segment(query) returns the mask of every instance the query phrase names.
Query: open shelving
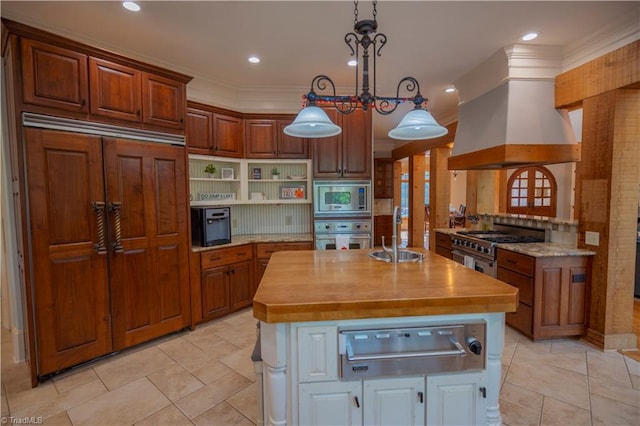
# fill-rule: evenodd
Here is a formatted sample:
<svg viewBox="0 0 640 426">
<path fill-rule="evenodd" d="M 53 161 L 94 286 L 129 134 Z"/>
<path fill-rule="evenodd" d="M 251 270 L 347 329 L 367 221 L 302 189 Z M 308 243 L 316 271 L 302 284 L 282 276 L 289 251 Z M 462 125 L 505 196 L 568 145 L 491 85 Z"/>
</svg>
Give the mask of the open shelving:
<svg viewBox="0 0 640 426">
<path fill-rule="evenodd" d="M 311 160 L 291 160 L 279 159 L 269 160 L 241 159 L 189 154 L 189 185 L 191 206 L 227 205 L 240 204 L 312 204 L 311 189 L 309 184 L 311 172 Z M 213 164 L 216 168 L 216 173 L 212 176 L 207 176 L 204 171 L 207 164 Z M 277 168 L 281 174 L 275 180 L 271 173 L 273 168 Z M 226 176 L 221 175 L 225 168 Z M 259 178 L 256 178 L 259 169 Z"/>
</svg>

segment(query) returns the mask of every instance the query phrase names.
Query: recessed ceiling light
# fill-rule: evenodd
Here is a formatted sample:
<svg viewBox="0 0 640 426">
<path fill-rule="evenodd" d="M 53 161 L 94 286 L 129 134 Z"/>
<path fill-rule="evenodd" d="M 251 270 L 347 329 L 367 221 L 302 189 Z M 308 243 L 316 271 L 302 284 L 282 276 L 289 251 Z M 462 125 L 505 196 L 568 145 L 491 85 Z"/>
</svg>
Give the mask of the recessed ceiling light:
<svg viewBox="0 0 640 426">
<path fill-rule="evenodd" d="M 349 60 L 347 64 L 347 65 L 351 67 L 355 67 L 357 64 L 357 60 Z"/>
<path fill-rule="evenodd" d="M 539 34 L 540 33 L 534 32 L 529 32 L 521 37 L 521 40 L 526 41 L 531 41 L 537 38 Z"/>
<path fill-rule="evenodd" d="M 255 56 L 252 56 L 248 58 L 248 61 L 252 63 L 259 63 L 260 61 L 260 59 L 259 58 Z"/>
<path fill-rule="evenodd" d="M 446 93 L 451 93 L 456 91 L 456 88 L 453 86 L 451 86 L 444 89 L 445 94 Z"/>
<path fill-rule="evenodd" d="M 141 8 L 137 3 L 130 1 L 126 1 L 122 2 L 123 7 L 127 9 L 128 10 L 136 12 L 141 10 Z"/>
</svg>

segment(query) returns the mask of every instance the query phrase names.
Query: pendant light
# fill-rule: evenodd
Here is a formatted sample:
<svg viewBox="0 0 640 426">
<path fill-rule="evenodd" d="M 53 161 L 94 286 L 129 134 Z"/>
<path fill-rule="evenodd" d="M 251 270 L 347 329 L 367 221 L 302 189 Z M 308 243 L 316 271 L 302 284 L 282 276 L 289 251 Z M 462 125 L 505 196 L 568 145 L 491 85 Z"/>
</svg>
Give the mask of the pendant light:
<svg viewBox="0 0 640 426">
<path fill-rule="evenodd" d="M 347 33 L 344 38 L 351 51 L 351 55 L 357 57 L 362 47 L 362 59 L 357 61 L 356 70 L 355 94 L 358 89 L 359 68 L 362 63 L 362 87 L 359 95 L 336 95 L 335 83 L 327 75 L 319 75 L 313 78 L 310 91 L 304 96 L 306 106 L 300 112 L 293 123 L 284 128 L 284 133 L 291 136 L 307 138 L 318 138 L 335 136 L 341 132 L 340 127 L 334 124 L 320 107 L 330 105 L 343 114 L 349 114 L 359 108 L 365 111 L 372 108 L 382 115 L 388 115 L 394 112 L 401 103 L 413 102 L 415 106 L 401 121 L 399 125 L 388 133 L 389 137 L 402 140 L 415 140 L 436 138 L 447 134 L 448 130 L 438 124 L 424 106 L 427 100 L 421 96 L 419 84 L 415 78 L 407 76 L 401 79 L 397 86 L 395 97 L 376 96 L 370 92 L 369 81 L 369 48 L 372 48 L 373 64 L 373 93 L 377 93 L 376 88 L 376 58 L 387 41 L 387 36 L 381 33 L 375 34 L 377 29 L 377 1 L 373 0 L 373 20 L 358 21 L 358 1 L 356 0 L 354 10 L 354 32 Z M 400 97 L 401 90 L 414 95 L 409 97 Z M 326 95 L 315 93 L 330 89 L 332 94 Z"/>
</svg>

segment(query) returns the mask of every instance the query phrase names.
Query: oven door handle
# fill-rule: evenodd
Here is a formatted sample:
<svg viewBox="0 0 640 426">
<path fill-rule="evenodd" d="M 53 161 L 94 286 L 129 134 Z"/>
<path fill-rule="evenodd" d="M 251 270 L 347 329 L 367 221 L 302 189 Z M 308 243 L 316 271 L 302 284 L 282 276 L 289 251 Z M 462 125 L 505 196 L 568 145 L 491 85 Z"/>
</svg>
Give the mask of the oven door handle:
<svg viewBox="0 0 640 426">
<path fill-rule="evenodd" d="M 349 361 L 359 361 L 372 360 L 387 359 L 410 358 L 424 357 L 441 356 L 458 356 L 462 357 L 467 355 L 467 353 L 459 342 L 455 341 L 451 343 L 457 348 L 450 350 L 441 350 L 425 351 L 411 352 L 389 353 L 383 353 L 360 355 L 354 355 L 350 346 L 347 349 L 347 357 Z"/>
</svg>

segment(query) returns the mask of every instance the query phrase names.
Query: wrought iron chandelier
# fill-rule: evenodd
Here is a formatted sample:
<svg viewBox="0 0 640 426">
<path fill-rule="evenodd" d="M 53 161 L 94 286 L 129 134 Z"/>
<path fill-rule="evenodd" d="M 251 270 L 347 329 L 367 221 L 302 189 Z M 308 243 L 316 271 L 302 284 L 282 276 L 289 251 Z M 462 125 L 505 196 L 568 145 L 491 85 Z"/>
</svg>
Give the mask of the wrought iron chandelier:
<svg viewBox="0 0 640 426">
<path fill-rule="evenodd" d="M 394 112 L 401 103 L 412 102 L 415 108 L 406 114 L 397 127 L 389 132 L 388 136 L 395 139 L 408 140 L 430 139 L 446 135 L 449 131 L 437 123 L 426 107 L 427 100 L 421 95 L 418 80 L 409 76 L 402 78 L 398 84 L 395 97 L 376 96 L 376 57 L 381 55 L 380 51 L 387 41 L 387 36 L 381 33 L 376 34 L 377 28 L 377 0 L 373 0 L 373 20 L 358 20 L 358 0 L 354 0 L 354 32 L 347 33 L 344 38 L 351 51 L 351 55 L 357 58 L 362 47 L 362 59 L 357 62 L 354 95 L 336 95 L 336 88 L 334 82 L 328 76 L 321 74 L 312 79 L 310 91 L 304 96 L 306 105 L 299 113 L 293 123 L 285 127 L 284 133 L 294 137 L 317 138 L 335 136 L 341 132 L 341 128 L 333 123 L 319 105 L 331 105 L 341 114 L 350 114 L 359 107 L 366 111 L 371 108 L 383 115 L 388 115 Z M 370 90 L 369 79 L 369 69 L 370 49 L 373 56 L 373 94 Z M 357 95 L 360 63 L 362 66 L 362 87 Z M 414 96 L 400 97 L 401 90 Z M 331 91 L 329 95 L 318 94 L 317 92 Z"/>
</svg>

